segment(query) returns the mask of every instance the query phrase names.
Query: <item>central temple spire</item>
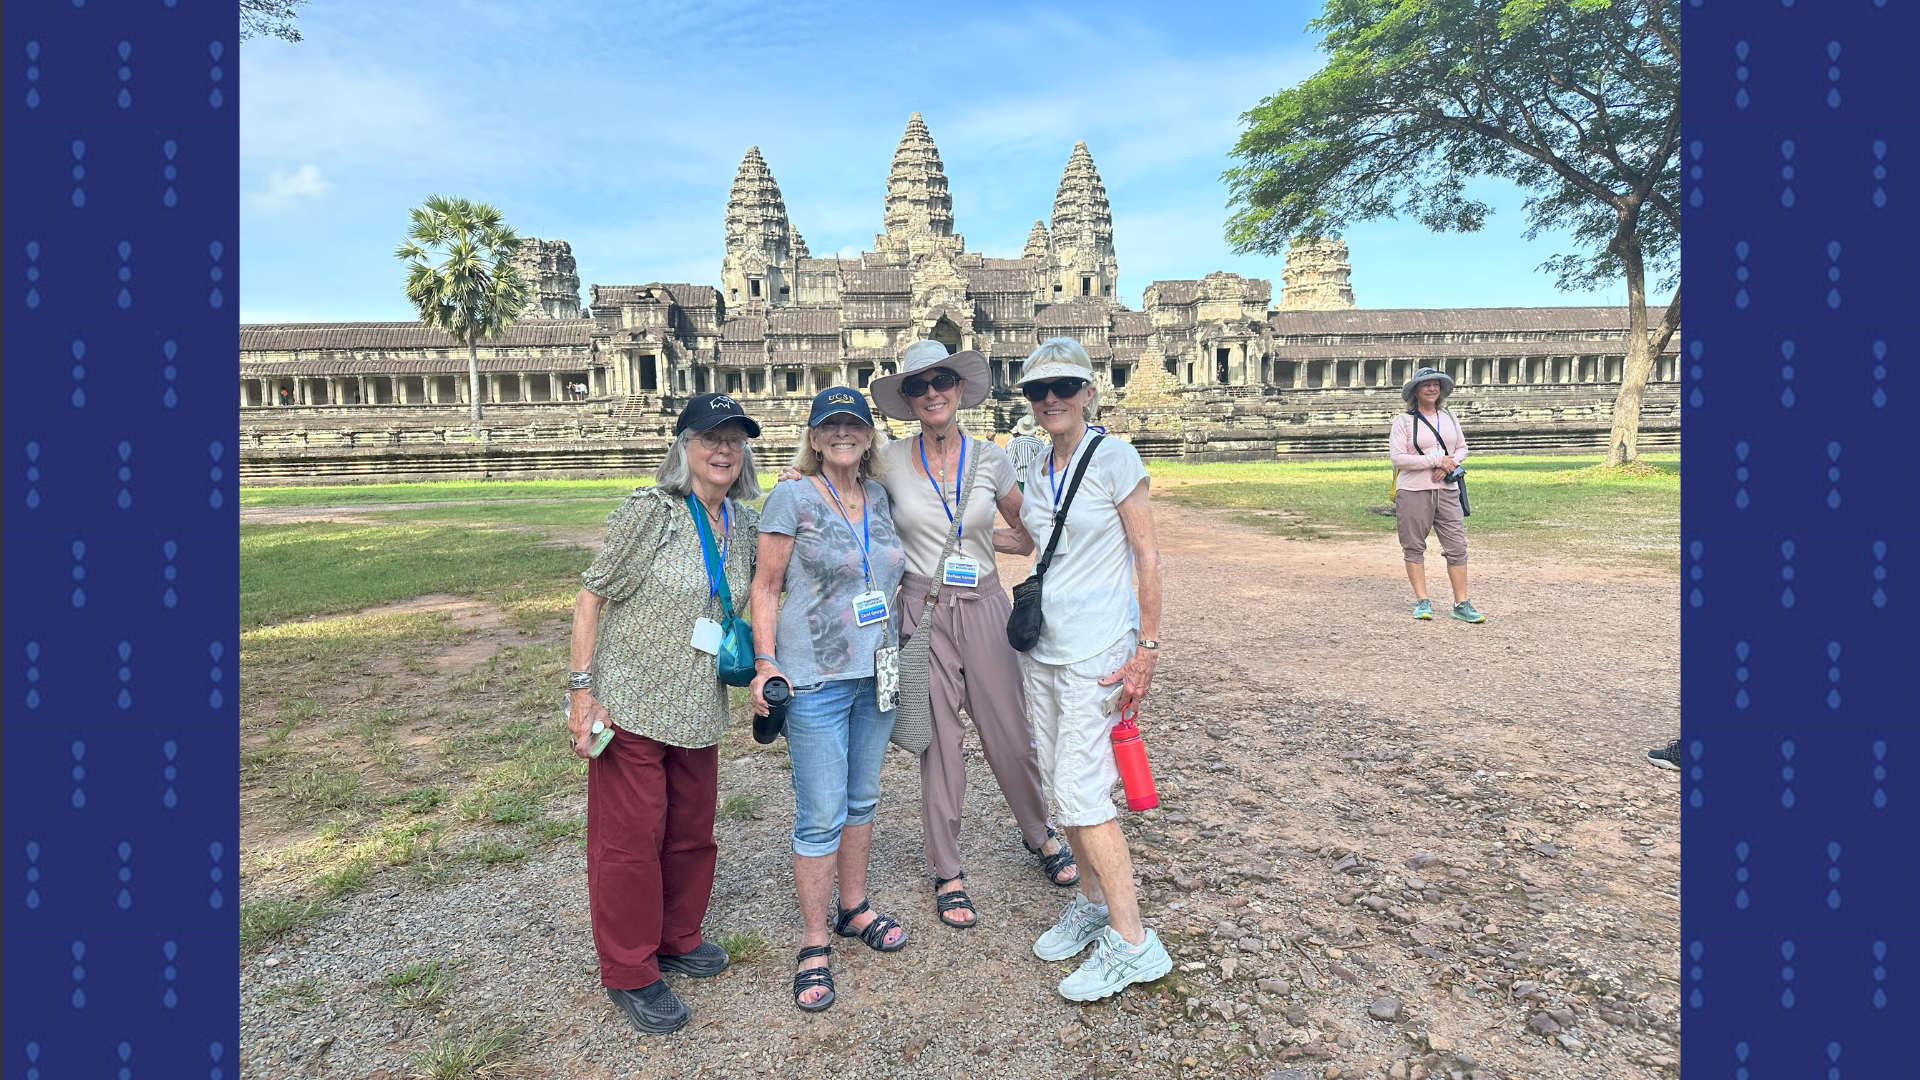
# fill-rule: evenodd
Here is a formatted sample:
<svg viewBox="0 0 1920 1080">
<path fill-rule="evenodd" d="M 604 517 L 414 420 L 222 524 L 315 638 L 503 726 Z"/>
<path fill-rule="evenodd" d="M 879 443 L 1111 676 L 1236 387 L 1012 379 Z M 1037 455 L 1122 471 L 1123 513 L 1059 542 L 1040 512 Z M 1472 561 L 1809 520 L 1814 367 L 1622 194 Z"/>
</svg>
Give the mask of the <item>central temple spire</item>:
<svg viewBox="0 0 1920 1080">
<path fill-rule="evenodd" d="M 730 191 L 724 220 L 726 253 L 721 274 L 727 302 L 750 308 L 785 305 L 798 256 L 804 258 L 804 244 L 790 224 L 779 187 L 756 145 L 748 147 Z"/>
<path fill-rule="evenodd" d="M 1054 299 L 1085 297 L 1113 297 L 1117 292 L 1117 263 L 1114 252 L 1112 215 L 1105 189 L 1085 142 L 1076 142 L 1063 173 L 1052 210 L 1049 269 Z"/>
<path fill-rule="evenodd" d="M 913 236 L 950 237 L 954 235 L 952 201 L 938 150 L 919 112 L 913 112 L 895 152 L 888 181 L 883 221 L 885 232 L 876 242 L 880 249 L 905 249 Z"/>
</svg>

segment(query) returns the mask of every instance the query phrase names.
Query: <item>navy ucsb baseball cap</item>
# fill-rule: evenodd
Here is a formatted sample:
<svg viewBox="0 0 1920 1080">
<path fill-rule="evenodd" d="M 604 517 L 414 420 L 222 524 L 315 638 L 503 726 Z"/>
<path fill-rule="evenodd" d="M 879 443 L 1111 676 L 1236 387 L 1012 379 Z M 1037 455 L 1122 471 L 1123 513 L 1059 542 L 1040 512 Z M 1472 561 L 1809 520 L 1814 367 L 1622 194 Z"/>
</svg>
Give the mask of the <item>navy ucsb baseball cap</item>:
<svg viewBox="0 0 1920 1080">
<path fill-rule="evenodd" d="M 683 409 L 673 430 L 676 436 L 686 431 L 704 431 L 728 421 L 740 421 L 750 438 L 758 438 L 761 433 L 759 424 L 745 413 L 736 400 L 725 394 L 710 393 L 694 396 Z"/>
<path fill-rule="evenodd" d="M 817 394 L 813 401 L 808 423 L 809 428 L 816 426 L 832 416 L 843 413 L 851 416 L 871 427 L 875 424 L 866 398 L 857 390 L 845 387 L 830 387 Z"/>
</svg>

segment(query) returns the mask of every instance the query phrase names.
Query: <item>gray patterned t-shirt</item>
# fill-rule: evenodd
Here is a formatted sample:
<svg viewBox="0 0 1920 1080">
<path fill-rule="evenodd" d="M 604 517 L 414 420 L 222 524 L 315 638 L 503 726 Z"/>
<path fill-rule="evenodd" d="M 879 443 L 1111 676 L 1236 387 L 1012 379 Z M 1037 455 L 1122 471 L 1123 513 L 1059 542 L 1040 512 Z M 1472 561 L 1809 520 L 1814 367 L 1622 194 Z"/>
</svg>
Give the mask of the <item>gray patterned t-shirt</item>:
<svg viewBox="0 0 1920 1080">
<path fill-rule="evenodd" d="M 852 528 L 811 479 L 777 483 L 763 504 L 758 531 L 793 536 L 796 540 L 783 585 L 786 593 L 776 628 L 776 665 L 796 688 L 828 681 L 871 677 L 874 673 L 873 653 L 886 642 L 889 619 L 863 627 L 855 625 L 852 600 L 867 589 L 861 550 L 861 517 L 852 518 Z M 874 584 L 887 598 L 890 612 L 906 562 L 893 526 L 888 498 L 878 481 L 867 481 L 864 486 L 869 504 L 866 526 L 871 538 L 867 556 Z"/>
</svg>

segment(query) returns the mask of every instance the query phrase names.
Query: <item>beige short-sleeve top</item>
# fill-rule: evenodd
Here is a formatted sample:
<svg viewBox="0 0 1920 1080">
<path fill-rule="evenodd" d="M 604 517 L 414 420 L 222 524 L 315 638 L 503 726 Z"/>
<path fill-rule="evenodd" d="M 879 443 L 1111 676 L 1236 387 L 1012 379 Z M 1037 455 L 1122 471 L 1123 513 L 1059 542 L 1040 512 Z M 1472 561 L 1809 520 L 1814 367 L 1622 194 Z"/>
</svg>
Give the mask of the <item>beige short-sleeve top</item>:
<svg viewBox="0 0 1920 1080">
<path fill-rule="evenodd" d="M 888 442 L 881 450 L 890 468 L 878 478 L 892 503 L 894 527 L 905 550 L 908 573 L 931 578 L 939 575 L 937 563 L 951 527 L 949 510 L 956 506 L 960 476 L 954 474 L 937 494 L 935 483 L 919 471 L 920 442 L 917 435 Z M 970 495 L 956 552 L 980 561 L 982 577 L 993 571 L 995 560 L 992 544 L 996 502 L 1016 486 L 1013 466 L 1005 450 L 987 440 L 969 438 L 967 469 L 973 468 L 973 457 L 980 457 L 973 491 Z M 927 455 L 937 478 L 939 469 L 932 452 Z M 941 493 L 947 502 L 943 509 Z"/>
</svg>

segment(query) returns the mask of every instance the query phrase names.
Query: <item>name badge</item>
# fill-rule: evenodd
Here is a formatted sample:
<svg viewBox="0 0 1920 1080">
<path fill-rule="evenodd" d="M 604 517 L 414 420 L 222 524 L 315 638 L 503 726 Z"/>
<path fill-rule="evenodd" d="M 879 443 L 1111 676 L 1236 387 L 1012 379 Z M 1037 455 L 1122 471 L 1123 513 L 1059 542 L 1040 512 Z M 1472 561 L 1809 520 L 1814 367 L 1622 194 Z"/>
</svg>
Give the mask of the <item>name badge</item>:
<svg viewBox="0 0 1920 1080">
<path fill-rule="evenodd" d="M 946 585 L 971 588 L 978 585 L 980 574 L 980 563 L 969 557 L 955 555 L 945 559 L 942 583 Z"/>
<path fill-rule="evenodd" d="M 704 617 L 696 618 L 690 644 L 693 649 L 716 656 L 722 641 L 722 628 L 720 624 Z"/>
<path fill-rule="evenodd" d="M 887 619 L 889 613 L 885 595 L 877 589 L 857 595 L 853 600 L 852 605 L 857 627 L 869 626 Z"/>
</svg>

